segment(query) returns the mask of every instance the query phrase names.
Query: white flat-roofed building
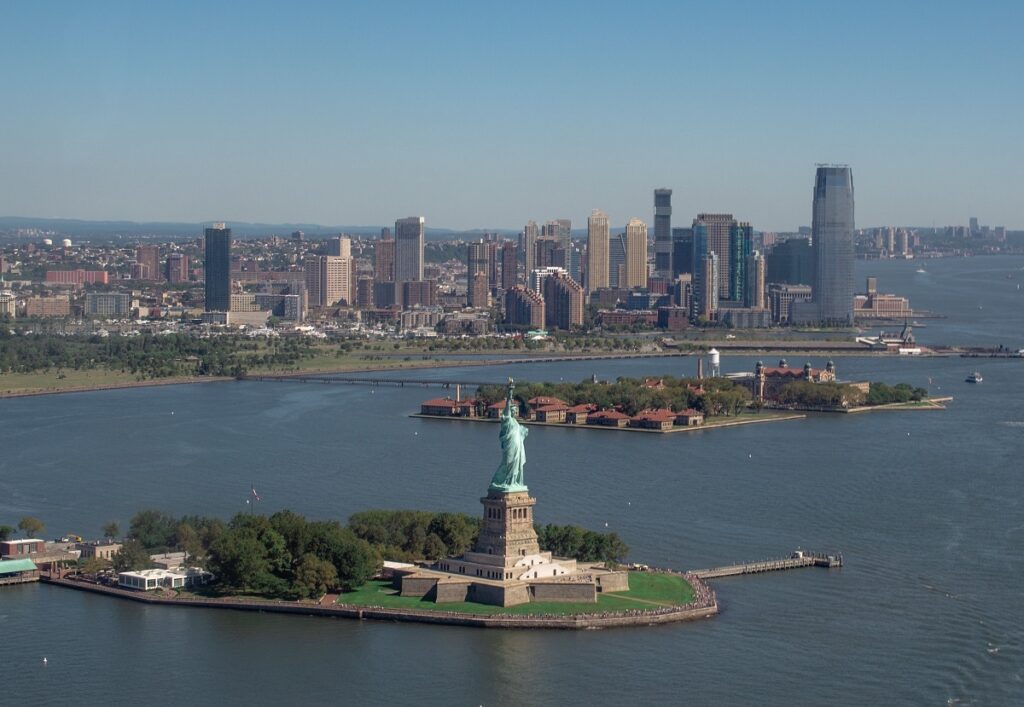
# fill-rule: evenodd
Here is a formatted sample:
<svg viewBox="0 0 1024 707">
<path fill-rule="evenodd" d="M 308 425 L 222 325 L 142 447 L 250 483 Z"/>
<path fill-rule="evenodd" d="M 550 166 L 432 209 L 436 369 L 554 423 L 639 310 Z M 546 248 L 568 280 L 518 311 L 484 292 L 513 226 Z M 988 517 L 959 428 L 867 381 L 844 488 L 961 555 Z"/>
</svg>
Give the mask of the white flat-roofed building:
<svg viewBox="0 0 1024 707">
<path fill-rule="evenodd" d="M 186 586 L 187 574 L 161 569 L 148 569 L 144 570 L 123 572 L 118 574 L 118 585 L 123 588 L 147 591 L 165 588 L 182 588 Z"/>
</svg>

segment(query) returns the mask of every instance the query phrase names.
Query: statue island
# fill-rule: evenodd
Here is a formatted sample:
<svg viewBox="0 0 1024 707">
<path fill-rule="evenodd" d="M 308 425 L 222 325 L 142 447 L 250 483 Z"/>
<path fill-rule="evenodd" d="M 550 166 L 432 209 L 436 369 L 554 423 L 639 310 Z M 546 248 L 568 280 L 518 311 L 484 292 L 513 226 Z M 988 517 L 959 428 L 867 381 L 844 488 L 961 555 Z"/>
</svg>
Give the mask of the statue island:
<svg viewBox="0 0 1024 707">
<path fill-rule="evenodd" d="M 529 430 L 515 419 L 514 381 L 509 380 L 499 435 L 503 458 L 492 478 L 485 497 L 479 499 L 484 507 L 482 528 L 474 549 L 460 556 L 444 558 L 432 564 L 396 573 L 394 581 L 402 596 L 421 596 L 439 603 L 472 602 L 504 606 L 510 606 L 532 602 L 596 602 L 598 592 L 619 592 L 628 590 L 628 572 L 606 569 L 602 563 L 579 563 L 574 559 L 554 558 L 551 553 L 540 551 L 532 513 L 537 500 L 530 496 L 524 480 L 525 442 Z"/>
</svg>

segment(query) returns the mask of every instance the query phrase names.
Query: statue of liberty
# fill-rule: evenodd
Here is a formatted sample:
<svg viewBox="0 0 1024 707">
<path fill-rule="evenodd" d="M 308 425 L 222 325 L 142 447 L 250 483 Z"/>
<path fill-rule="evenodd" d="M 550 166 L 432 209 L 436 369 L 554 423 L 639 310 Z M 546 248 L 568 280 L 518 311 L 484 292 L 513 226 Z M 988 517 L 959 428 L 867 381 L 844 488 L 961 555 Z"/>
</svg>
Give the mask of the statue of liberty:
<svg viewBox="0 0 1024 707">
<path fill-rule="evenodd" d="M 513 413 L 513 407 L 518 405 L 513 399 L 514 381 L 509 377 L 505 407 L 502 414 L 501 427 L 499 436 L 504 459 L 495 472 L 489 488 L 502 492 L 524 492 L 528 490 L 524 482 L 523 468 L 526 459 L 524 442 L 529 430 L 520 424 Z"/>
</svg>

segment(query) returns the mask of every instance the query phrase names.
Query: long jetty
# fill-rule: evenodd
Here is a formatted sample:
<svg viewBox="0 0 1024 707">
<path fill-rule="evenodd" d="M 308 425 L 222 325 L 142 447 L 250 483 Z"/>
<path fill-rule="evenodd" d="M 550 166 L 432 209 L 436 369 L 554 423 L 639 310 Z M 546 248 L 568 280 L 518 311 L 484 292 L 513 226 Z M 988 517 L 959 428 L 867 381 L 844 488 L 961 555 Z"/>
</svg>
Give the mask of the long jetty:
<svg viewBox="0 0 1024 707">
<path fill-rule="evenodd" d="M 835 568 L 843 566 L 843 559 L 841 554 L 826 554 L 797 551 L 787 558 L 770 559 L 711 568 L 692 570 L 691 573 L 703 579 L 708 579 L 724 577 L 810 567 L 816 567 Z"/>
</svg>

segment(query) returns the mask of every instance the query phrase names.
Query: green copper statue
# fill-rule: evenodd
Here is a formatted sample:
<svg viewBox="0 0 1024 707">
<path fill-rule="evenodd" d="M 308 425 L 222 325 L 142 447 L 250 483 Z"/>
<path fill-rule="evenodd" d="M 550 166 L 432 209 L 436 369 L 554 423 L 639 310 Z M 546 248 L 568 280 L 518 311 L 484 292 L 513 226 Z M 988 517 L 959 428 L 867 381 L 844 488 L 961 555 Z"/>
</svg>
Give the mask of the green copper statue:
<svg viewBox="0 0 1024 707">
<path fill-rule="evenodd" d="M 510 377 L 508 385 L 505 407 L 503 411 L 501 421 L 500 438 L 503 455 L 503 460 L 493 476 L 489 489 L 508 493 L 513 492 L 523 492 L 528 490 L 524 482 L 523 470 L 526 458 L 524 442 L 529 430 L 520 424 L 512 412 L 517 403 L 513 400 L 514 382 Z"/>
</svg>

